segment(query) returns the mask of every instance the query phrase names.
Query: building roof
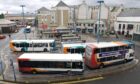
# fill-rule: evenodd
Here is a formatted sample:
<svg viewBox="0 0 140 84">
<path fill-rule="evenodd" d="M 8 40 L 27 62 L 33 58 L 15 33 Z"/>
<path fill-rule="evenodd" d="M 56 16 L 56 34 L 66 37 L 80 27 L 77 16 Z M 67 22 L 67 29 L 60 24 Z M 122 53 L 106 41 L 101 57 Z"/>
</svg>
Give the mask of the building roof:
<svg viewBox="0 0 140 84">
<path fill-rule="evenodd" d="M 0 25 L 4 25 L 11 24 L 17 24 L 15 22 L 8 20 L 4 19 L 0 19 Z"/>
<path fill-rule="evenodd" d="M 37 10 L 38 11 L 48 11 L 50 10 L 45 7 L 43 7 Z"/>
<path fill-rule="evenodd" d="M 68 5 L 62 1 L 61 1 L 55 6 L 58 7 L 63 7 L 67 6 L 68 8 Z"/>
<path fill-rule="evenodd" d="M 95 20 L 85 19 L 81 19 L 77 20 L 77 23 L 95 23 Z"/>
<path fill-rule="evenodd" d="M 14 17 L 23 17 L 23 15 L 21 14 L 6 14 L 6 16 L 8 16 L 11 17 L 9 16 Z M 35 14 L 31 13 L 25 13 L 24 16 L 29 17 L 35 17 Z"/>
<path fill-rule="evenodd" d="M 40 53 L 24 53 L 26 54 L 22 54 L 19 58 L 18 56 L 18 60 L 24 60 L 27 59 L 25 60 L 39 61 L 83 61 L 82 55 L 80 54 L 54 54 Z"/>
<path fill-rule="evenodd" d="M 111 12 L 116 12 L 121 8 L 119 7 L 113 7 L 111 10 Z"/>
<path fill-rule="evenodd" d="M 117 16 L 120 17 L 140 17 L 140 9 L 138 8 L 131 8 L 129 9 L 125 9 Z"/>
</svg>

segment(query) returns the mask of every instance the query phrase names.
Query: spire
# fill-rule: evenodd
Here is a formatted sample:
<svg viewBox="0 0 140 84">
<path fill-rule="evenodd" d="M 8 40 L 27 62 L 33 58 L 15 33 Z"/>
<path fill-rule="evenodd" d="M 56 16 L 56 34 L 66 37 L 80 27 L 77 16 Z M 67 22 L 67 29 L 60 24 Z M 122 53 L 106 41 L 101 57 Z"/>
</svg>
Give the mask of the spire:
<svg viewBox="0 0 140 84">
<path fill-rule="evenodd" d="M 82 2 L 82 4 L 86 4 L 86 1 L 84 0 Z"/>
<path fill-rule="evenodd" d="M 60 1 L 56 6 L 56 7 L 60 7 L 69 6 L 61 0 Z"/>
</svg>

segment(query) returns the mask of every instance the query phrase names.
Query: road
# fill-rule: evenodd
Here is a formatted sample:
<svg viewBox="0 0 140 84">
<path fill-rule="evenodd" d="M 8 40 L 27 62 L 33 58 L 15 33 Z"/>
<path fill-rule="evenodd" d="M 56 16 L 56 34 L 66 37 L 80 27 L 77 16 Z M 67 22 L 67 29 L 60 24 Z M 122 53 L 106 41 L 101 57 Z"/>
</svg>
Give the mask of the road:
<svg viewBox="0 0 140 84">
<path fill-rule="evenodd" d="M 140 74 L 139 72 L 140 68 L 140 64 L 138 64 L 136 68 L 135 66 L 135 68 L 121 73 L 108 76 L 101 77 L 103 78 L 100 80 L 89 81 L 82 84 L 130 84 L 134 83 L 135 84 L 139 84 L 140 80 Z M 16 69 L 18 69 L 17 62 L 16 63 L 16 58 L 21 54 L 23 53 L 14 53 L 10 51 L 8 46 L 10 39 L 8 38 L 5 39 L 0 41 L 0 44 L 3 44 L 1 45 L 0 46 L 2 51 L 3 51 L 4 55 L 3 54 L 4 59 L 6 62 L 6 64 L 10 67 L 5 67 L 8 68 L 6 72 L 4 72 L 5 76 L 8 76 L 5 78 L 9 79 L 14 80 L 12 69 L 13 68 L 9 65 L 11 64 L 9 60 L 12 59 L 14 62 L 14 67 L 15 65 Z M 42 78 L 42 79 L 42 80 L 46 80 L 47 79 L 43 79 L 45 77 L 47 77 L 47 75 L 37 75 L 27 74 L 29 75 L 19 73 L 18 70 L 17 70 L 16 71 L 16 77 L 19 79 L 25 78 L 26 79 L 36 79 L 38 77 Z M 25 37 L 23 33 L 23 29 L 22 29 L 17 33 L 12 35 L 12 39 L 25 39 Z M 136 49 L 136 54 L 135 52 L 136 58 L 138 58 L 140 61 L 140 54 L 139 56 L 140 46 L 136 46 L 135 51 Z M 91 38 L 92 36 L 87 38 L 87 35 L 84 35 L 86 36 L 81 38 L 85 39 L 90 42 L 93 41 L 97 41 L 94 39 L 91 40 Z M 29 33 L 31 34 L 27 34 L 27 38 L 30 39 L 34 36 L 33 33 Z M 58 77 L 61 75 L 56 76 L 58 75 L 48 75 L 51 78 Z M 9 52 L 11 53 L 6 53 Z M 104 40 L 103 38 L 102 40 Z"/>
</svg>

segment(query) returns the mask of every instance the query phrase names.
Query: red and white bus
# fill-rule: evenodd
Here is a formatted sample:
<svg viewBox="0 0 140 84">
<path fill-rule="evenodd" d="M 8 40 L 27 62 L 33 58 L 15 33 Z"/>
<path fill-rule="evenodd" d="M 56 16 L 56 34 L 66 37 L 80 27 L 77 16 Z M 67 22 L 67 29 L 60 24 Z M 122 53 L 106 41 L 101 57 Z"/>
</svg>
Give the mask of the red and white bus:
<svg viewBox="0 0 140 84">
<path fill-rule="evenodd" d="M 40 72 L 74 72 L 79 73 L 77 72 L 82 73 L 84 70 L 84 64 L 83 59 L 81 54 L 47 54 L 43 53 L 45 54 L 39 53 L 26 53 L 24 54 L 19 57 L 18 56 L 18 61 L 19 71 L 22 72 L 29 72 L 33 73 Z"/>
<path fill-rule="evenodd" d="M 126 41 L 121 41 L 119 42 L 102 42 L 90 44 L 86 46 L 85 53 L 85 64 L 90 68 L 102 68 L 107 65 L 110 65 L 123 62 L 126 61 L 128 61 L 129 59 L 129 61 L 134 59 L 134 44 L 132 42 Z"/>
</svg>

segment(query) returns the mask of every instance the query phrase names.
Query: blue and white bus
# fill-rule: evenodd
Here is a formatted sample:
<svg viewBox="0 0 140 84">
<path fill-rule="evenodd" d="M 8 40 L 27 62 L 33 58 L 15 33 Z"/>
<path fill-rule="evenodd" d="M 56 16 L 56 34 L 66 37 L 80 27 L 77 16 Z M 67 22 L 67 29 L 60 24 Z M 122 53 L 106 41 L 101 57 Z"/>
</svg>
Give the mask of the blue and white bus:
<svg viewBox="0 0 140 84">
<path fill-rule="evenodd" d="M 56 47 L 56 43 L 54 39 L 49 39 L 51 40 L 14 40 L 10 41 L 10 47 L 12 51 L 24 51 L 22 52 L 31 51 L 41 51 L 48 52 L 55 49 Z"/>
</svg>

